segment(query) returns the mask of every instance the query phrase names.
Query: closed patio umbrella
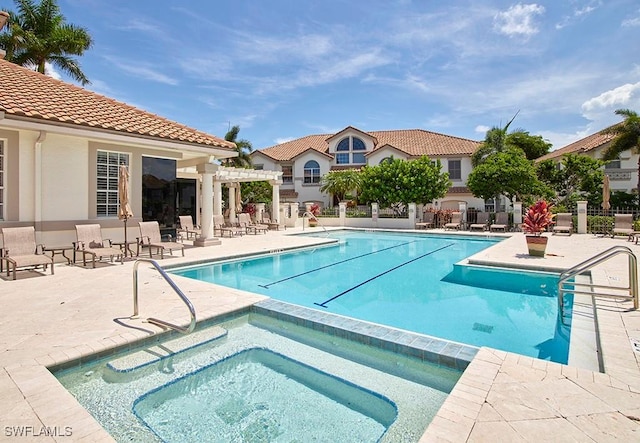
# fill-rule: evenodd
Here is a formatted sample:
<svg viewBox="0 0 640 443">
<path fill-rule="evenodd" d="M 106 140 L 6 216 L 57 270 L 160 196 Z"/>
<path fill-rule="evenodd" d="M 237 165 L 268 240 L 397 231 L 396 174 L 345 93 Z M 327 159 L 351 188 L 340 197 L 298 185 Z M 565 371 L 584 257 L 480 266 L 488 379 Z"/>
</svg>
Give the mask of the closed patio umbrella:
<svg viewBox="0 0 640 443">
<path fill-rule="evenodd" d="M 118 214 L 118 218 L 124 221 L 124 239 L 125 243 L 124 250 L 125 258 L 127 255 L 128 248 L 127 241 L 127 220 L 133 216 L 129 201 L 129 173 L 127 167 L 124 165 L 119 166 L 118 192 L 120 204 Z"/>
<path fill-rule="evenodd" d="M 603 201 L 601 205 L 603 209 L 606 213 L 610 208 L 610 184 L 608 175 L 605 174 L 603 178 Z"/>
<path fill-rule="evenodd" d="M 243 207 L 242 203 L 241 188 L 240 183 L 238 183 L 236 189 L 236 210 L 238 213 L 242 211 Z"/>
</svg>

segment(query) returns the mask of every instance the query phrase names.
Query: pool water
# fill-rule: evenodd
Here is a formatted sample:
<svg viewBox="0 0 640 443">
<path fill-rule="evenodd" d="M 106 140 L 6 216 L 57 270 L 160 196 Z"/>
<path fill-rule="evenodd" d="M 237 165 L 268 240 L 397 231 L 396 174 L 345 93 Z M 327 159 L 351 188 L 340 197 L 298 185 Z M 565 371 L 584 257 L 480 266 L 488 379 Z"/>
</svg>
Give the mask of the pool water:
<svg viewBox="0 0 640 443">
<path fill-rule="evenodd" d="M 328 235 L 339 240 L 334 247 L 321 247 L 242 260 L 208 264 L 173 270 L 175 274 L 264 295 L 283 301 L 476 346 L 486 346 L 567 364 L 571 328 L 558 322 L 556 287 L 558 278 L 556 274 L 515 271 L 456 265 L 460 261 L 500 241 L 489 238 L 468 238 L 383 232 L 339 231 Z M 571 309 L 569 297 L 567 309 Z"/>
<path fill-rule="evenodd" d="M 200 324 L 194 333 L 158 343 L 154 341 L 131 351 L 88 362 L 67 369 L 53 370 L 55 376 L 117 441 L 154 442 L 290 442 L 294 441 L 345 442 L 417 442 L 460 377 L 460 371 L 435 365 L 413 357 L 296 325 L 263 314 L 251 313 L 207 326 Z M 169 356 L 156 358 L 158 349 L 175 349 Z M 194 346 L 193 337 L 204 333 L 209 338 Z M 182 351 L 178 349 L 181 339 L 187 343 Z"/>
<path fill-rule="evenodd" d="M 301 441 L 301 435 L 307 441 L 325 441 L 333 435 L 338 441 L 341 436 L 350 436 L 355 441 L 378 441 L 395 420 L 397 412 L 391 401 L 269 350 L 252 348 L 210 365 L 142 396 L 134 404 L 133 411 L 154 433 L 165 441 L 241 441 L 250 442 Z M 324 412 L 320 414 L 305 414 L 302 420 L 300 412 L 308 408 Z"/>
</svg>

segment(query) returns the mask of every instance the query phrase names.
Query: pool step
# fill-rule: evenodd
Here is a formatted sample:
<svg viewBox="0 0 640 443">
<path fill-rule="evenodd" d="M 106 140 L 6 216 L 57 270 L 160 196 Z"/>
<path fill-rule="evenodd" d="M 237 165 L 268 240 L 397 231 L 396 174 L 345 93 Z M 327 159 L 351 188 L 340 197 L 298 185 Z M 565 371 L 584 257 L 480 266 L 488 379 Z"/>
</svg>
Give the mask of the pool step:
<svg viewBox="0 0 640 443">
<path fill-rule="evenodd" d="M 144 367 L 198 346 L 211 342 L 227 335 L 227 330 L 218 326 L 213 326 L 182 336 L 149 347 L 113 360 L 106 364 L 108 369 L 117 373 L 127 373 Z"/>
</svg>

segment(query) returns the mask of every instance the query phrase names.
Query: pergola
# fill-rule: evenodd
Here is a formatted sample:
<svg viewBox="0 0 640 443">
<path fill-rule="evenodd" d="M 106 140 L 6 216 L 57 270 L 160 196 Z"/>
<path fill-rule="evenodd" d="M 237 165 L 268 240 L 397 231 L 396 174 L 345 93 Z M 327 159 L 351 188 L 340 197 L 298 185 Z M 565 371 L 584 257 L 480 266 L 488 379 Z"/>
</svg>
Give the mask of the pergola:
<svg viewBox="0 0 640 443">
<path fill-rule="evenodd" d="M 229 188 L 235 190 L 241 182 L 267 181 L 273 186 L 272 195 L 272 218 L 275 222 L 279 221 L 280 204 L 279 187 L 282 183 L 282 172 L 227 167 L 214 163 L 215 158 L 211 157 L 205 162 L 200 159 L 179 161 L 177 166 L 179 175 L 184 178 L 188 177 L 201 178 L 202 184 L 202 197 L 201 218 L 200 222 L 202 230 L 201 237 L 195 240 L 194 245 L 203 246 L 218 244 L 220 240 L 214 239 L 213 215 L 222 215 L 222 185 L 226 184 Z M 230 218 L 236 218 L 236 192 L 229 192 L 229 202 Z"/>
</svg>

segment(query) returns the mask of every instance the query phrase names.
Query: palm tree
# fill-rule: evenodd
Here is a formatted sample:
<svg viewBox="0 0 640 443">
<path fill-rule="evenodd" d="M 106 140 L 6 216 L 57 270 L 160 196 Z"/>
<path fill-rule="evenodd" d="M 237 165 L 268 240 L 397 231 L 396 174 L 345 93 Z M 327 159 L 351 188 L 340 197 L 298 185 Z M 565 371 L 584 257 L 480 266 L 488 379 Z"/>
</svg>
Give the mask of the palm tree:
<svg viewBox="0 0 640 443">
<path fill-rule="evenodd" d="M 607 161 L 617 159 L 623 151 L 630 150 L 635 154 L 640 154 L 640 117 L 637 112 L 627 109 L 618 109 L 614 113 L 621 116 L 625 119 L 619 123 L 601 131 L 602 135 L 612 135 L 613 137 L 610 144 L 605 151 L 603 155 L 603 160 Z M 640 157 L 638 163 L 638 174 L 639 172 L 637 187 L 638 191 L 639 205 L 640 203 Z"/>
<path fill-rule="evenodd" d="M 326 193 L 333 194 L 335 198 L 339 201 L 343 200 L 346 194 L 353 191 L 358 192 L 360 188 L 361 180 L 360 170 L 352 169 L 345 170 L 338 170 L 330 171 L 321 178 L 321 184 L 320 191 Z"/>
<path fill-rule="evenodd" d="M 508 123 L 502 128 L 495 126 L 486 132 L 485 139 L 481 145 L 472 156 L 472 165 L 475 167 L 481 164 L 492 154 L 504 151 L 507 146 L 508 128 L 515 119 L 519 112 L 519 110 Z"/>
<path fill-rule="evenodd" d="M 17 12 L 9 12 L 9 18 L 6 32 L 0 35 L 0 47 L 6 51 L 6 60 L 22 66 L 33 67 L 40 73 L 45 73 L 45 63 L 49 62 L 83 85 L 90 83 L 77 61 L 69 55 L 81 55 L 92 46 L 92 39 L 86 29 L 67 23 L 58 6 L 56 0 L 41 0 L 38 5 L 32 0 L 14 0 L 17 7 Z"/>
<path fill-rule="evenodd" d="M 249 154 L 254 150 L 250 141 L 243 139 L 237 140 L 238 135 L 240 130 L 239 126 L 235 125 L 225 134 L 225 140 L 236 144 L 236 150 L 238 153 L 238 157 L 228 158 L 223 161 L 223 166 L 230 166 L 242 168 L 252 168 L 252 160 Z"/>
</svg>

